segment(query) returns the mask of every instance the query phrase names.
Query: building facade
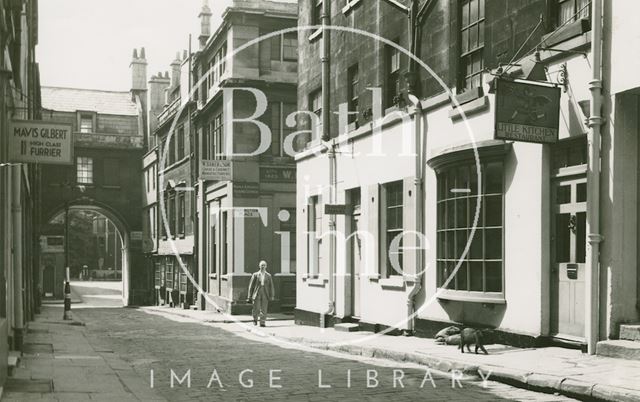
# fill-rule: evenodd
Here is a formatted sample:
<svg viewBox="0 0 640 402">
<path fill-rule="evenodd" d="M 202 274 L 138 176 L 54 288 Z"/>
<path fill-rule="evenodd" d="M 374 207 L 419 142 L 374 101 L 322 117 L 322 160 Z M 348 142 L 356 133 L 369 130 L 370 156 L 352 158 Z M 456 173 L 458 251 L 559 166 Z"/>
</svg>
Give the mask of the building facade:
<svg viewBox="0 0 640 402">
<path fill-rule="evenodd" d="M 494 328 L 498 341 L 528 346 L 553 341 L 593 346 L 593 341 L 616 338 L 619 324 L 638 319 L 638 269 L 635 253 L 623 254 L 620 247 L 637 245 L 637 219 L 613 224 L 623 217 L 637 217 L 637 153 L 636 96 L 624 91 L 604 101 L 603 115 L 613 123 L 602 127 L 602 154 L 594 153 L 592 131 L 602 120 L 589 108 L 598 89 L 592 67 L 601 60 L 591 52 L 592 35 L 603 28 L 591 18 L 592 2 L 490 2 L 466 0 L 419 3 L 417 41 L 412 43 L 402 11 L 386 2 L 330 1 L 330 24 L 361 29 L 381 36 L 386 42 L 349 32 L 300 32 L 299 108 L 321 114 L 322 80 L 320 53 L 323 39 L 331 37 L 329 66 L 330 130 L 317 129 L 306 150 L 297 156 L 298 261 L 297 290 L 296 322 L 317 325 L 350 320 L 377 331 L 389 329 L 429 336 L 451 323 Z M 551 145 L 496 139 L 496 84 L 498 76 L 509 81 L 526 80 L 560 89 L 558 140 Z M 604 7 L 604 67 L 617 28 L 606 23 L 629 14 L 630 3 Z M 321 22 L 323 1 L 300 1 L 300 26 Z M 434 74 L 420 67 L 411 75 L 409 58 L 394 43 L 413 52 Z M 325 204 L 346 204 L 346 213 L 325 210 Z M 590 197 L 594 174 L 602 179 L 601 189 Z M 592 208 L 595 197 L 608 215 L 595 216 Z M 603 237 L 598 263 L 588 263 Z M 340 103 L 355 113 L 338 117 Z M 598 176 L 589 155 L 603 164 Z M 613 205 L 628 205 L 617 219 Z M 328 134 L 325 143 L 319 140 L 321 132 Z"/>
<path fill-rule="evenodd" d="M 236 1 L 224 11 L 221 25 L 211 34 L 210 11 L 205 5 L 200 15 L 201 21 L 200 50 L 194 55 L 193 69 L 197 107 L 193 115 L 196 142 L 197 168 L 197 203 L 195 207 L 198 225 L 198 269 L 199 285 L 203 291 L 201 308 L 217 309 L 234 314 L 248 312 L 247 289 L 251 273 L 256 271 L 260 260 L 268 261 L 268 270 L 274 277 L 276 292 L 275 309 L 292 309 L 295 303 L 295 273 L 296 269 L 294 236 L 295 226 L 295 163 L 285 151 L 283 139 L 293 129 L 286 125 L 285 117 L 296 108 L 297 56 L 297 34 L 282 32 L 262 40 L 260 36 L 296 26 L 297 9 L 295 4 L 265 1 Z M 257 118 L 272 134 L 267 142 L 254 122 L 240 120 L 257 113 L 257 91 L 265 95 L 267 105 Z M 202 166 L 228 166 L 231 171 L 227 176 L 210 176 Z"/>
<path fill-rule="evenodd" d="M 153 134 L 155 143 L 158 144 L 154 163 L 145 164 L 145 169 L 158 172 L 151 182 L 148 191 L 156 190 L 156 205 L 150 208 L 150 220 L 155 214 L 158 244 L 154 256 L 155 287 L 157 294 L 156 303 L 187 308 L 195 303 L 194 298 L 196 294 L 192 282 L 188 280 L 185 270 L 193 277 L 197 278 L 195 247 L 194 199 L 193 182 L 195 157 L 193 143 L 193 125 L 191 117 L 193 110 L 193 102 L 189 97 L 191 56 L 186 50 L 183 55 L 177 54 L 171 65 L 170 79 L 164 91 L 165 98 L 164 107 L 156 116 L 155 128 Z M 150 85 L 162 85 L 162 75 L 151 77 Z"/>
<path fill-rule="evenodd" d="M 12 162 L 8 149 L 10 132 L 9 127 L 12 121 L 40 119 L 40 95 L 39 68 L 36 59 L 36 48 L 38 41 L 38 1 L 0 1 L 0 194 L 0 263 L 2 267 L 0 271 L 0 390 L 4 386 L 7 376 L 9 350 L 22 351 L 24 334 L 27 322 L 33 319 L 39 307 L 38 277 L 37 272 L 39 249 L 37 233 L 39 222 L 37 218 L 39 193 L 38 185 L 40 168 L 32 164 Z"/>
<path fill-rule="evenodd" d="M 42 120 L 71 126 L 73 135 L 73 165 L 51 165 L 41 173 L 42 182 L 41 235 L 56 233 L 64 237 L 68 231 L 63 228 L 72 215 L 90 211 L 99 215 L 94 222 L 97 226 L 105 217 L 114 224 L 119 234 L 104 235 L 106 241 L 110 238 L 112 253 L 121 257 L 120 265 L 123 284 L 123 301 L 125 305 L 144 304 L 149 302 L 152 276 L 143 270 L 142 247 L 142 225 L 140 213 L 142 202 L 140 163 L 143 153 L 144 123 L 142 116 L 143 105 L 132 91 L 112 91 L 51 87 L 42 87 Z M 69 232 L 69 242 L 65 239 L 66 249 L 44 253 L 41 259 L 39 273 L 44 293 L 62 299 L 62 284 L 66 275 L 65 269 L 68 265 L 75 277 L 82 270 L 82 266 L 70 266 L 69 253 L 71 237 Z M 109 262 L 99 258 L 94 264 L 88 262 L 87 270 L 95 276 L 109 276 Z"/>
</svg>

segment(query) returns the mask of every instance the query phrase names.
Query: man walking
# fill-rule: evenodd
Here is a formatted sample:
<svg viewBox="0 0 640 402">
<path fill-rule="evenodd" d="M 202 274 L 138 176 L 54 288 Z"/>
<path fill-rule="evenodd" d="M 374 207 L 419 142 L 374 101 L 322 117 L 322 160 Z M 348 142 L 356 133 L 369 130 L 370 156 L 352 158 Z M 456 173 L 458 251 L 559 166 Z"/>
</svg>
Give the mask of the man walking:
<svg viewBox="0 0 640 402">
<path fill-rule="evenodd" d="M 249 284 L 248 295 L 248 302 L 253 302 L 252 312 L 254 325 L 257 325 L 258 319 L 260 320 L 260 326 L 265 328 L 265 323 L 269 300 L 274 300 L 275 292 L 271 275 L 266 271 L 267 265 L 265 260 L 259 262 L 259 271 L 253 273 Z"/>
</svg>

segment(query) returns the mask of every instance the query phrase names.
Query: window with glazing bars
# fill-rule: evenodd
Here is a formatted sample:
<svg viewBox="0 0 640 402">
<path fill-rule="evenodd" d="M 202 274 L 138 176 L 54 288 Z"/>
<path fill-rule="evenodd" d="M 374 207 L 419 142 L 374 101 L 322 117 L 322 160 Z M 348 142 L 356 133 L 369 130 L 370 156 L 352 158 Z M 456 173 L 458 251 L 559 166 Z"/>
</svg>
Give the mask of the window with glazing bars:
<svg viewBox="0 0 640 402">
<path fill-rule="evenodd" d="M 482 86 L 482 74 L 484 67 L 484 57 L 483 53 L 484 45 L 484 34 L 485 16 L 484 12 L 485 4 L 485 0 L 463 0 L 461 3 L 461 9 L 460 14 L 461 18 L 460 47 L 460 92 L 477 87 Z"/>
<path fill-rule="evenodd" d="M 77 175 L 77 183 L 82 184 L 93 184 L 93 159 L 89 157 L 76 157 Z"/>
<path fill-rule="evenodd" d="M 440 171 L 437 176 L 438 186 L 437 195 L 437 287 L 445 287 L 450 290 L 469 292 L 503 292 L 503 171 L 503 165 L 501 160 L 481 163 L 482 187 L 480 193 L 480 208 L 476 226 L 474 225 L 478 200 L 478 178 L 476 164 L 471 161 L 464 164 L 457 165 Z M 463 258 L 457 273 L 449 280 L 455 268 Z M 471 238 L 468 253 L 464 253 Z M 471 237 L 474 226 L 475 231 Z"/>
</svg>

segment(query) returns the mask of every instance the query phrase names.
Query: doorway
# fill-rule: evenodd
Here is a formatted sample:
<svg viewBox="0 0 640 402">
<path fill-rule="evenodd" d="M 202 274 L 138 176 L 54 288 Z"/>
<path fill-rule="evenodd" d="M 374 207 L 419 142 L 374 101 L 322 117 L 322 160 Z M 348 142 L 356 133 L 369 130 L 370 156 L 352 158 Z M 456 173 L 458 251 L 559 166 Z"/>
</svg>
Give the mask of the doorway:
<svg viewBox="0 0 640 402">
<path fill-rule="evenodd" d="M 360 229 L 361 205 L 360 189 L 356 188 L 348 192 L 350 208 L 352 212 L 350 218 L 350 233 L 348 245 L 350 275 L 351 281 L 351 307 L 352 317 L 359 318 L 361 313 L 360 304 L 360 279 L 362 259 L 362 244 L 360 235 L 358 232 Z"/>
<path fill-rule="evenodd" d="M 552 183 L 552 241 L 551 248 L 552 252 L 551 271 L 551 330 L 553 335 L 563 338 L 583 340 L 585 335 L 585 274 L 586 240 L 587 181 L 583 174 L 576 176 L 559 178 Z"/>
</svg>

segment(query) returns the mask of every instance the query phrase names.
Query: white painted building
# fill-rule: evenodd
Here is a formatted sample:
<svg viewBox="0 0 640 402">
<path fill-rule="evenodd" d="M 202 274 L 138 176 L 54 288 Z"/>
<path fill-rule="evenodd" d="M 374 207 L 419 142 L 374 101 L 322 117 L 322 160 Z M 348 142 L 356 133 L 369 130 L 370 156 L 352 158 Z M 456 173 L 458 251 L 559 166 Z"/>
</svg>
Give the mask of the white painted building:
<svg viewBox="0 0 640 402">
<path fill-rule="evenodd" d="M 451 93 L 429 94 L 422 99 L 417 124 L 415 107 L 399 108 L 410 116 L 404 120 L 387 117 L 379 135 L 375 134 L 381 120 L 361 121 L 359 129 L 351 125 L 327 142 L 312 141 L 306 151 L 297 156 L 297 260 L 302 268 L 298 269 L 296 322 L 315 326 L 346 321 L 360 322 L 363 328 L 378 331 L 388 328 L 429 336 L 451 323 L 494 328 L 497 341 L 523 345 L 538 345 L 556 341 L 593 346 L 590 341 L 617 339 L 619 324 L 638 320 L 639 272 L 638 263 L 638 122 L 637 75 L 628 70 L 637 63 L 637 51 L 620 54 L 626 40 L 640 33 L 630 17 L 638 6 L 628 1 L 611 4 L 604 1 L 603 65 L 604 95 L 599 203 L 588 224 L 588 187 L 589 129 L 599 123 L 590 109 L 594 59 L 591 50 L 592 28 L 580 10 L 553 30 L 537 38 L 531 51 L 506 69 L 505 77 L 549 82 L 561 88 L 558 141 L 554 145 L 496 140 L 494 76 L 487 72 L 481 74 L 483 85 L 461 91 L 450 85 Z M 337 236 L 334 260 L 331 241 L 331 216 L 324 213 L 325 204 L 347 204 L 347 215 L 335 215 Z M 423 225 L 426 240 L 425 265 L 415 263 L 421 259 L 413 232 Z M 383 62 L 370 67 L 378 81 L 367 79 L 367 85 L 389 85 Z M 416 126 L 425 151 L 416 165 L 414 138 Z M 600 234 L 599 264 L 589 265 L 590 249 L 594 251 Z M 403 249 L 396 253 L 389 242 L 403 232 Z M 335 150 L 334 184 L 331 179 L 332 150 Z M 336 95 L 333 107 L 349 100 Z M 397 255 L 401 271 L 390 266 Z M 424 219 L 420 219 L 419 205 L 424 200 Z M 424 191 L 419 187 L 422 168 Z M 487 62 L 495 75 L 501 72 Z"/>
</svg>

